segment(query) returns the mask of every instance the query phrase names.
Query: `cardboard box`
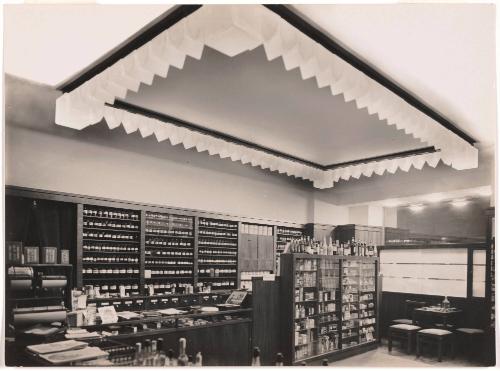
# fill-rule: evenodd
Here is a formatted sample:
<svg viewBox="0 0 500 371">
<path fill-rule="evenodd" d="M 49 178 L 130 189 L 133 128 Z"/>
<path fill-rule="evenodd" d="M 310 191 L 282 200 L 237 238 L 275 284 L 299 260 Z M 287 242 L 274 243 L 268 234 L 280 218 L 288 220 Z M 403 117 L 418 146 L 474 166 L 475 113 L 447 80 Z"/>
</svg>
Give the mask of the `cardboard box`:
<svg viewBox="0 0 500 371">
<path fill-rule="evenodd" d="M 70 264 L 70 257 L 69 250 L 60 250 L 60 264 Z"/>
<path fill-rule="evenodd" d="M 44 264 L 57 264 L 57 255 L 58 251 L 57 247 L 42 247 L 41 250 L 41 263 Z"/>
<path fill-rule="evenodd" d="M 25 264 L 38 264 L 39 262 L 39 247 L 37 246 L 25 246 L 24 248 Z"/>
<path fill-rule="evenodd" d="M 6 241 L 7 253 L 7 262 L 11 264 L 22 264 L 23 262 L 23 242 L 21 241 Z"/>
</svg>

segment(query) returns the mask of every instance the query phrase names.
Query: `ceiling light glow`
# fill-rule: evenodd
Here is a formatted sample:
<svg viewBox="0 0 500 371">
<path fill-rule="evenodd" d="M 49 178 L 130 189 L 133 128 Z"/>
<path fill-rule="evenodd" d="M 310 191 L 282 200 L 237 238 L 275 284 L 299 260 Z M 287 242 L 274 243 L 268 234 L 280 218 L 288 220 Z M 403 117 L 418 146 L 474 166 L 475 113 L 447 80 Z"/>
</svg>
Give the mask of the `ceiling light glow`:
<svg viewBox="0 0 500 371">
<path fill-rule="evenodd" d="M 409 209 L 414 212 L 419 212 L 423 210 L 424 209 L 424 205 L 422 204 L 414 204 L 409 206 Z"/>
<path fill-rule="evenodd" d="M 456 199 L 451 202 L 451 205 L 454 207 L 460 208 L 465 206 L 470 202 L 466 199 Z"/>
</svg>

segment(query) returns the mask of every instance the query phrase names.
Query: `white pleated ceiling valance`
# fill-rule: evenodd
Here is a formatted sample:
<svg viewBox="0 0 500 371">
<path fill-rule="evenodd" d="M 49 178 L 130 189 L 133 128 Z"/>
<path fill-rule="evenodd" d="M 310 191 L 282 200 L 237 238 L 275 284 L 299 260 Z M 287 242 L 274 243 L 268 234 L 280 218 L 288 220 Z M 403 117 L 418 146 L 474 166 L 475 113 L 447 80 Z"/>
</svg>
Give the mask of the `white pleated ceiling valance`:
<svg viewBox="0 0 500 371">
<path fill-rule="evenodd" d="M 56 102 L 56 123 L 79 130 L 99 122 L 104 118 L 111 129 L 122 124 L 127 134 L 139 130 L 144 137 L 154 134 L 159 142 L 168 138 L 173 145 L 181 143 L 186 148 L 192 148 L 225 158 L 312 181 L 316 188 L 328 188 L 341 179 L 358 178 L 362 175 L 369 177 L 373 174 L 393 173 L 399 169 L 407 172 L 412 166 L 419 170 L 426 164 L 435 167 L 440 160 L 458 170 L 478 167 L 478 153 L 476 148 L 346 62 L 289 24 L 275 13 L 260 5 L 205 5 L 72 91 L 61 96 Z M 380 119 L 435 148 L 436 152 L 342 167 L 331 170 L 324 170 L 198 132 L 172 124 L 107 106 L 114 103 L 115 99 L 124 99 L 129 90 L 137 92 L 141 83 L 151 85 L 155 75 L 167 77 L 170 65 L 182 70 L 187 56 L 197 59 L 201 58 L 204 46 L 208 46 L 231 57 L 256 48 L 263 45 L 268 61 L 282 56 L 286 70 L 299 67 L 302 79 L 315 78 L 318 88 L 329 87 L 333 95 L 342 94 L 346 102 L 354 100 L 359 109 L 366 108 L 370 114 L 377 114 Z"/>
</svg>

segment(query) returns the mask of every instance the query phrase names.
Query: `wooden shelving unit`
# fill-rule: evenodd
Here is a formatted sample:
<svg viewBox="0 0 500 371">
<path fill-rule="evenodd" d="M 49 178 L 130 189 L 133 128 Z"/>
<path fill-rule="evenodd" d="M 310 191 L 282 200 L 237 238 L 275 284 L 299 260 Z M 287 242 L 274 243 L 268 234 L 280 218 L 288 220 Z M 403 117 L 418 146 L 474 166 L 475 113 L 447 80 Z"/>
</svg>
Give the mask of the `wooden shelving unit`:
<svg viewBox="0 0 500 371">
<path fill-rule="evenodd" d="M 91 285 L 97 287 L 101 293 L 119 294 L 120 286 L 124 286 L 125 292 L 129 295 L 139 295 L 141 291 L 141 271 L 140 267 L 141 235 L 141 215 L 140 211 L 97 205 L 82 204 L 78 209 L 79 226 L 77 234 L 81 244 L 81 260 L 77 266 L 77 286 Z"/>
<path fill-rule="evenodd" d="M 280 279 L 281 283 L 280 294 L 281 303 L 285 303 L 280 327 L 282 336 L 281 342 L 286 364 L 293 365 L 321 358 L 335 359 L 376 347 L 378 315 L 377 304 L 377 286 L 378 258 L 311 255 L 305 254 L 282 254 Z"/>
<path fill-rule="evenodd" d="M 193 290 L 195 281 L 194 259 L 195 255 L 195 240 L 194 217 L 155 212 L 145 211 L 145 240 L 144 277 L 146 288 L 146 293 L 152 292 L 156 295 L 161 294 L 168 294 L 184 292 Z"/>
<path fill-rule="evenodd" d="M 277 226 L 275 234 L 276 236 L 276 246 L 275 250 L 276 260 L 276 266 L 275 270 L 277 274 L 280 274 L 280 256 L 283 252 L 287 243 L 293 240 L 302 238 L 305 234 L 305 230 L 302 228 L 287 227 L 281 226 Z"/>
<path fill-rule="evenodd" d="M 199 290 L 205 290 L 209 285 L 212 290 L 231 289 L 237 289 L 239 285 L 238 256 L 239 234 L 238 222 L 233 221 L 200 217 L 198 218 L 197 241 L 197 283 Z"/>
</svg>

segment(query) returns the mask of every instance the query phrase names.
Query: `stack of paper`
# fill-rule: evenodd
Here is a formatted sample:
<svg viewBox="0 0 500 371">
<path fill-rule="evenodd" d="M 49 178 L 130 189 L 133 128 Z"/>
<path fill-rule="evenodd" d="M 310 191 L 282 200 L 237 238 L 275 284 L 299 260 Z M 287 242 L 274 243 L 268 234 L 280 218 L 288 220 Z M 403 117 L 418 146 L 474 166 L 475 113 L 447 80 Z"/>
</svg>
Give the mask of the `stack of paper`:
<svg viewBox="0 0 500 371">
<path fill-rule="evenodd" d="M 84 342 L 72 340 L 65 340 L 67 341 L 62 341 L 50 343 L 33 345 L 27 346 L 28 350 L 36 354 L 44 354 L 72 350 L 84 348 L 88 346 L 88 344 Z"/>
<path fill-rule="evenodd" d="M 103 351 L 97 347 L 86 347 L 86 348 L 61 352 L 40 355 L 40 357 L 51 363 L 56 365 L 86 360 L 100 358 L 108 356 L 108 352 Z"/>
</svg>

